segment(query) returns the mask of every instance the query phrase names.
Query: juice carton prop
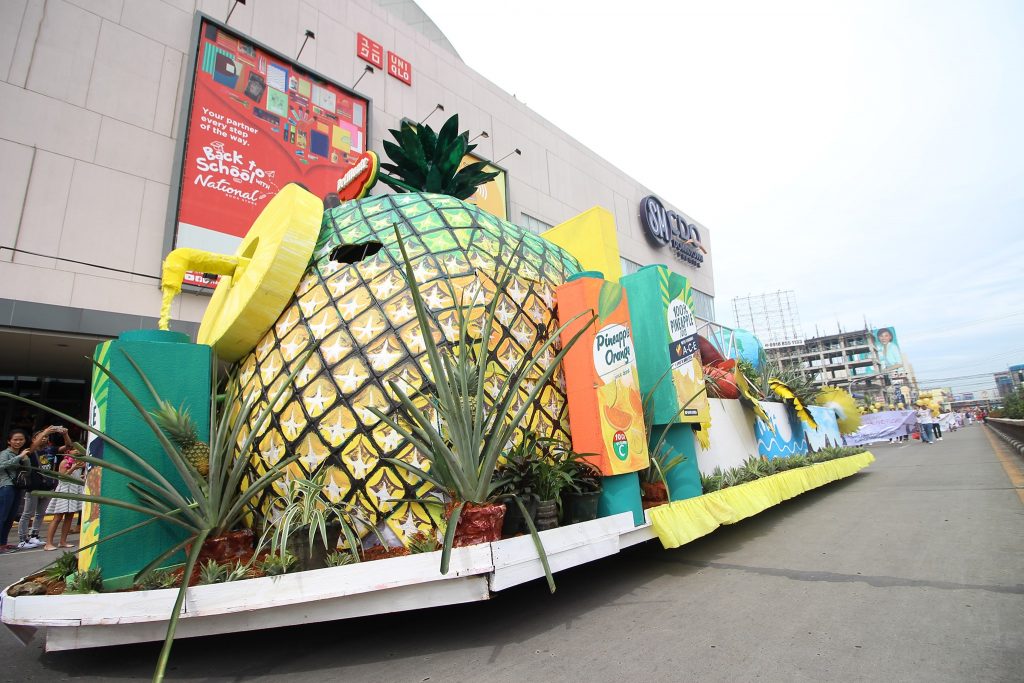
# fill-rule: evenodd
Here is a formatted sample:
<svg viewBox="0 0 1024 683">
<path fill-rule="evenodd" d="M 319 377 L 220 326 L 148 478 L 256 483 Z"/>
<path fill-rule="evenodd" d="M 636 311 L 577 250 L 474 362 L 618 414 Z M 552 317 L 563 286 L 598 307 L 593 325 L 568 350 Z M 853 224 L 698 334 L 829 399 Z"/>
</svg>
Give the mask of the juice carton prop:
<svg viewBox="0 0 1024 683">
<path fill-rule="evenodd" d="M 653 410 L 652 445 L 661 439 L 668 426 L 660 451 L 686 457 L 682 463 L 665 473 L 671 500 L 678 500 L 702 494 L 692 429 L 710 421 L 710 409 L 706 394 L 702 361 L 698 346 L 695 318 L 692 311 L 692 291 L 687 278 L 670 271 L 663 265 L 645 266 L 635 273 L 622 277 L 622 283 L 628 294 L 628 301 L 638 355 L 637 360 L 641 389 L 645 397 L 653 393 L 649 402 Z"/>
<path fill-rule="evenodd" d="M 139 365 L 162 398 L 174 406 L 187 405 L 199 434 L 207 434 L 209 430 L 211 347 L 190 343 L 187 335 L 177 332 L 154 330 L 136 330 L 122 333 L 119 338 L 97 345 L 94 360 L 114 375 L 150 410 L 158 408 L 141 378 L 128 359 L 128 355 Z M 100 369 L 94 369 L 91 391 L 90 425 L 101 430 L 137 453 L 151 455 L 150 464 L 182 493 L 187 490 L 174 466 L 166 457 L 156 437 L 124 393 Z M 154 554 L 146 550 L 166 547 L 185 539 L 182 530 L 175 525 L 154 523 L 82 551 L 79 555 L 79 570 L 102 567 L 106 586 L 126 585 Z M 101 506 L 86 502 L 83 506 L 80 545 L 84 547 L 149 518 L 143 514 L 113 506 Z M 85 493 L 120 500 L 135 500 L 128 478 L 114 471 L 93 466 L 85 476 Z M 89 444 L 90 454 L 129 469 L 136 469 L 137 465 L 115 448 L 92 435 Z M 184 554 L 179 553 L 165 561 L 165 566 L 183 562 Z"/>
<path fill-rule="evenodd" d="M 629 313 L 625 292 L 619 284 L 607 281 L 595 273 L 582 273 L 556 289 L 559 318 L 564 321 L 584 311 L 597 311 L 598 318 L 563 359 L 573 449 L 577 452 L 594 454 L 587 457 L 605 476 L 599 511 L 601 516 L 631 511 L 637 524 L 643 521 L 637 472 L 649 466 L 648 449 Z M 563 333 L 563 339 L 571 338 L 583 324 L 583 320 Z"/>
<path fill-rule="evenodd" d="M 704 385 L 703 367 L 697 340 L 696 320 L 692 312 L 692 291 L 687 279 L 661 265 L 645 266 L 635 273 L 622 277 L 622 283 L 628 294 L 629 307 L 638 354 L 637 359 L 641 390 L 646 397 L 653 390 L 654 424 L 689 423 L 707 422 L 710 412 Z"/>
</svg>

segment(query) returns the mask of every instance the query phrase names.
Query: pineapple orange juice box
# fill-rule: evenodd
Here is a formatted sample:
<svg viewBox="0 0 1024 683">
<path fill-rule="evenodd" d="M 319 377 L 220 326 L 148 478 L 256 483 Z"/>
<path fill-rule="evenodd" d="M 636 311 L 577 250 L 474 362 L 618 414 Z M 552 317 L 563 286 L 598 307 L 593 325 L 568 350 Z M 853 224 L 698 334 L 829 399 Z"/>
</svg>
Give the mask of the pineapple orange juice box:
<svg viewBox="0 0 1024 683">
<path fill-rule="evenodd" d="M 680 297 L 669 302 L 667 316 L 669 336 L 669 360 L 672 368 L 673 384 L 681 411 L 679 422 L 696 422 L 709 419 L 710 409 L 704 389 L 705 382 L 697 338 L 696 320 L 689 305 Z"/>
<path fill-rule="evenodd" d="M 594 277 L 581 277 L 557 288 L 558 313 L 561 324 L 582 312 L 594 312 L 598 317 L 563 359 L 573 448 L 576 452 L 594 454 L 587 458 L 607 476 L 627 473 L 647 468 L 649 462 L 641 396 L 626 295 L 620 285 Z M 586 316 L 563 333 L 563 343 L 574 336 L 584 324 Z"/>
</svg>

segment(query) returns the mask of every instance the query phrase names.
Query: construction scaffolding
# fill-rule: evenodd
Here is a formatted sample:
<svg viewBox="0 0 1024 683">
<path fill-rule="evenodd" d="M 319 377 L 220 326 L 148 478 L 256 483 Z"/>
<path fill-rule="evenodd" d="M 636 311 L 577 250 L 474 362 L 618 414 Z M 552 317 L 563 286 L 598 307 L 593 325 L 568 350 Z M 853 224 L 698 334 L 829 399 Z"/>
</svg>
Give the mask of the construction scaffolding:
<svg viewBox="0 0 1024 683">
<path fill-rule="evenodd" d="M 799 317 L 795 294 L 794 290 L 780 290 L 775 292 L 733 298 L 732 303 L 735 322 L 737 327 L 751 332 L 759 338 L 766 349 L 771 349 L 802 345 L 805 340 Z"/>
</svg>

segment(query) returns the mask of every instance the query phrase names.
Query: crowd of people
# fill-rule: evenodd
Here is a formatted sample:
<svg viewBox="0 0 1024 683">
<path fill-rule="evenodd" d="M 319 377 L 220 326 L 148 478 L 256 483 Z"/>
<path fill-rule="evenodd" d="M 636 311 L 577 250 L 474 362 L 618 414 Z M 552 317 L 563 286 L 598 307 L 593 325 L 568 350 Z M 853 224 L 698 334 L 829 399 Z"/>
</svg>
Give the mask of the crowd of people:
<svg viewBox="0 0 1024 683">
<path fill-rule="evenodd" d="M 967 425 L 972 424 L 976 421 L 981 422 L 987 418 L 987 410 L 951 412 L 943 416 L 937 416 L 926 406 L 918 406 L 914 411 L 914 421 L 903 426 L 906 431 L 901 435 L 889 438 L 890 443 L 907 441 L 913 438 L 919 439 L 922 444 L 932 444 L 936 441 L 943 441 L 943 427 L 954 432 Z"/>
<path fill-rule="evenodd" d="M 69 541 L 74 519 L 81 509 L 81 501 L 50 497 L 47 493 L 81 493 L 83 488 L 68 477 L 81 478 L 85 463 L 75 457 L 75 451 L 67 428 L 52 424 L 30 436 L 24 429 L 14 429 L 8 434 L 7 448 L 0 452 L 0 553 L 43 547 L 47 551 L 75 547 Z M 18 544 L 9 543 L 11 531 L 17 519 L 18 525 Z M 52 518 L 44 541 L 40 539 L 46 514 Z"/>
</svg>

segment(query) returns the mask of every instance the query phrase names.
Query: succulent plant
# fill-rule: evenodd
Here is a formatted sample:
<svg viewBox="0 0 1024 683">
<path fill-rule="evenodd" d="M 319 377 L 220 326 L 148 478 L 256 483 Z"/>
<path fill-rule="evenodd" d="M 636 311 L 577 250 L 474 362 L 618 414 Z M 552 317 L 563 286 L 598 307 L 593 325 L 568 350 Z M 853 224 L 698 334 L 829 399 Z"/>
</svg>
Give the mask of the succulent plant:
<svg viewBox="0 0 1024 683">
<path fill-rule="evenodd" d="M 326 563 L 328 567 L 332 567 L 343 566 L 353 564 L 356 562 L 350 553 L 336 551 L 328 554 L 326 558 Z"/>
<path fill-rule="evenodd" d="M 47 578 L 54 580 L 65 580 L 68 576 L 77 572 L 78 563 L 78 559 L 75 553 L 71 552 L 65 552 L 46 570 L 45 574 Z"/>
<path fill-rule="evenodd" d="M 200 567 L 199 583 L 204 585 L 222 583 L 227 573 L 227 567 L 220 565 L 215 559 L 207 559 Z"/>
</svg>

